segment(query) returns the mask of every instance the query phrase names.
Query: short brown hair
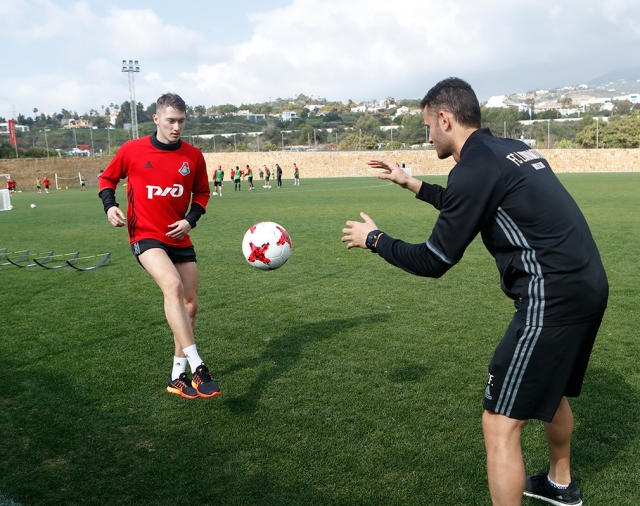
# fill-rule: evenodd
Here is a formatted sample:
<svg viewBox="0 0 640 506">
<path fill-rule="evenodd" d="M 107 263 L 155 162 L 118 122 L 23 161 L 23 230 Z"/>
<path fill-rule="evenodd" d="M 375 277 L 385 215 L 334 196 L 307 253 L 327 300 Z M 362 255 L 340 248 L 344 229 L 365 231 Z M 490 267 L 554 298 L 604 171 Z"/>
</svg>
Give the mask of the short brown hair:
<svg viewBox="0 0 640 506">
<path fill-rule="evenodd" d="M 163 109 L 169 107 L 171 107 L 182 112 L 186 112 L 186 104 L 182 98 L 178 95 L 173 93 L 165 93 L 157 99 L 156 106 L 156 110 Z"/>
</svg>

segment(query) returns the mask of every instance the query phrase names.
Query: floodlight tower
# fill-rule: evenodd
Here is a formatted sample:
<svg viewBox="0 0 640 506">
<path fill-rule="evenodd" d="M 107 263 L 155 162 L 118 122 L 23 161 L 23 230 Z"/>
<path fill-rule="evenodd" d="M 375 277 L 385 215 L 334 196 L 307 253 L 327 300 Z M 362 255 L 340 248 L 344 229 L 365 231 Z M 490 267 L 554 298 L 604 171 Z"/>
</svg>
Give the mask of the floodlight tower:
<svg viewBox="0 0 640 506">
<path fill-rule="evenodd" d="M 132 138 L 135 139 L 139 138 L 138 131 L 137 110 L 135 98 L 135 92 L 134 73 L 140 72 L 140 68 L 138 60 L 129 60 L 127 64 L 127 60 L 122 60 L 122 72 L 128 73 L 130 95 L 131 111 L 131 120 Z"/>
</svg>

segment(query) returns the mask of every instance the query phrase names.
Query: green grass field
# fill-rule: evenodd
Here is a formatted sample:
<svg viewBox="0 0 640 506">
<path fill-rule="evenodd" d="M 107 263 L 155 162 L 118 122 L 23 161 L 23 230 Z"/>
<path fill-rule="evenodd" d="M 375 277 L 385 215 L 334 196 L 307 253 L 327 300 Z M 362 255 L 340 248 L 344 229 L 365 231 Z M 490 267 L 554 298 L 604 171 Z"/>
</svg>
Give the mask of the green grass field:
<svg viewBox="0 0 640 506">
<path fill-rule="evenodd" d="M 365 250 L 347 251 L 340 240 L 344 222 L 364 210 L 389 234 L 415 243 L 426 239 L 438 213 L 403 190 L 372 178 L 305 180 L 295 189 L 288 179 L 282 188 L 238 192 L 226 181 L 224 197 L 212 197 L 207 212 L 191 235 L 199 258 L 200 284 L 196 342 L 223 390 L 219 398 L 187 400 L 164 391 L 173 355 L 172 338 L 163 314 L 161 292 L 131 255 L 125 230 L 109 226 L 95 188 L 14 195 L 12 212 L 0 212 L 0 250 L 67 253 L 78 251 L 84 256 L 113 252 L 107 266 L 90 272 L 0 266 L 0 503 L 14 501 L 24 506 L 69 504 L 110 505 L 489 505 L 480 419 L 487 364 L 513 312 L 511 301 L 501 293 L 494 263 L 478 239 L 471 245 L 461 263 L 439 280 L 412 277 Z M 587 506 L 640 504 L 640 325 L 638 255 L 640 248 L 640 174 L 560 175 L 588 218 L 610 279 L 611 297 L 581 397 L 572 402 L 576 418 L 572 467 Z M 265 272 L 249 267 L 241 253 L 242 236 L 253 223 L 265 220 L 277 221 L 291 233 L 294 253 L 279 271 Z M 522 441 L 529 474 L 547 470 L 546 443 L 541 422 L 527 424 Z M 444 185 L 447 179 L 431 177 L 426 180 Z M 98 260 L 89 258 L 78 262 L 86 267 Z M 124 188 L 118 190 L 118 201 L 124 203 Z M 524 505 L 544 504 L 524 498 Z"/>
</svg>

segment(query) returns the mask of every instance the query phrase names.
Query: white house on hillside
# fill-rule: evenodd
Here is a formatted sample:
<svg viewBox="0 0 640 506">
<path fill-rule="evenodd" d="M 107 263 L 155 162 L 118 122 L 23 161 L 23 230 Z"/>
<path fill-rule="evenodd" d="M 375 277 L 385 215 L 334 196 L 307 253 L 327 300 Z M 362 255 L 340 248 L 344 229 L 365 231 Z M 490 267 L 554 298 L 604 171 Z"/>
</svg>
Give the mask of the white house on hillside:
<svg viewBox="0 0 640 506">
<path fill-rule="evenodd" d="M 508 98 L 504 95 L 501 95 L 497 96 L 491 96 L 485 105 L 485 107 L 490 108 L 507 108 L 508 106 L 504 104 L 507 99 Z"/>
<path fill-rule="evenodd" d="M 285 121 L 291 121 L 295 119 L 298 119 L 297 113 L 294 111 L 283 111 L 282 114 L 282 120 Z"/>
</svg>

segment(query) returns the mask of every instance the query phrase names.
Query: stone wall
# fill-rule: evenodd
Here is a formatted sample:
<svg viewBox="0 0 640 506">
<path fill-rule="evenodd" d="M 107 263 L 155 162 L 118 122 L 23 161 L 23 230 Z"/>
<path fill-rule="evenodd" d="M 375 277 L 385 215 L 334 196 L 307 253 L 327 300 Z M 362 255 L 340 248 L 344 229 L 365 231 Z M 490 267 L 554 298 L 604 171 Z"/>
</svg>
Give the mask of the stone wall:
<svg viewBox="0 0 640 506">
<path fill-rule="evenodd" d="M 0 159 L 0 174 L 10 174 L 12 179 L 16 181 L 18 190 L 35 190 L 35 182 L 38 177 L 41 181 L 45 175 L 51 180 L 51 187 L 55 188 L 55 176 L 56 172 L 60 178 L 75 178 L 74 181 L 68 181 L 64 183 L 73 183 L 73 186 L 79 186 L 78 173 L 82 174 L 86 179 L 88 186 L 97 186 L 97 178 L 100 170 L 106 167 L 111 158 L 76 157 L 62 158 L 54 157 L 39 159 Z M 4 178 L 0 183 L 0 188 L 6 188 Z"/>
<path fill-rule="evenodd" d="M 434 150 L 379 151 L 355 152 L 351 151 L 294 153 L 277 151 L 269 152 L 205 153 L 209 174 L 220 164 L 224 168 L 227 179 L 232 167 L 239 166 L 243 169 L 248 163 L 256 173 L 265 164 L 273 169 L 278 162 L 283 169 L 285 179 L 293 178 L 293 162 L 297 163 L 302 178 L 374 176 L 378 171 L 368 167 L 366 163 L 371 158 L 382 157 L 404 164 L 412 169 L 414 175 L 446 175 L 454 164 L 453 159 L 439 160 Z M 97 176 L 99 171 L 107 166 L 111 158 L 74 157 L 68 158 L 0 160 L 0 174 L 9 173 L 17 183 L 20 190 L 34 190 L 36 179 L 47 175 L 54 186 L 54 174 L 67 178 L 77 177 L 78 171 L 86 177 L 88 186 L 97 186 Z M 640 149 L 602 149 L 598 150 L 572 149 L 537 150 L 546 158 L 556 173 L 598 172 L 640 172 Z M 5 188 L 4 183 L 0 182 L 0 188 Z"/>
<path fill-rule="evenodd" d="M 248 164 L 257 172 L 264 164 L 273 169 L 278 162 L 283 169 L 285 178 L 293 178 L 293 162 L 297 164 L 300 169 L 301 178 L 373 176 L 379 171 L 369 168 L 366 163 L 369 159 L 379 157 L 402 163 L 411 168 L 414 175 L 446 175 L 454 165 L 454 159 L 438 160 L 435 150 L 401 150 L 403 151 L 325 152 L 290 153 L 286 152 L 244 153 L 205 153 L 205 158 L 210 172 L 220 164 L 225 171 L 225 178 L 229 175 L 230 169 L 236 166 L 243 168 Z M 555 172 L 640 172 L 640 149 L 605 149 L 598 150 L 576 149 L 551 149 L 549 150 L 538 150 L 549 162 Z"/>
</svg>

